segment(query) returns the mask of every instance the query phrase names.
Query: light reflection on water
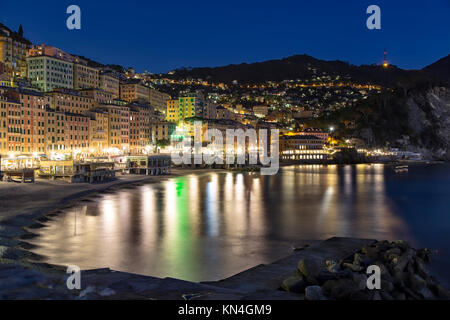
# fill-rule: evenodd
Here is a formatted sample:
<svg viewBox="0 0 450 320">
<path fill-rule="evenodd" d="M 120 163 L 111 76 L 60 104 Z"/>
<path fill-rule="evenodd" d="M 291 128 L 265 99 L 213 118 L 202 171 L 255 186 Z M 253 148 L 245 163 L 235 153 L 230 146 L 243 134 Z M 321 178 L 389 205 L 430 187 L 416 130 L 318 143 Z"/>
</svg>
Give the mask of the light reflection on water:
<svg viewBox="0 0 450 320">
<path fill-rule="evenodd" d="M 98 201 L 81 205 L 62 214 L 40 231 L 41 236 L 32 241 L 40 246 L 35 252 L 47 256 L 50 263 L 79 266 L 85 268 L 109 267 L 116 270 L 162 277 L 173 277 L 194 281 L 219 280 L 259 264 L 272 262 L 291 253 L 291 246 L 304 240 L 321 239 L 338 236 L 385 239 L 408 239 L 414 243 L 418 242 L 409 230 L 409 225 L 396 204 L 386 191 L 386 177 L 392 176 L 390 169 L 380 165 L 339 166 L 296 166 L 283 168 L 277 176 L 263 176 L 237 173 L 211 172 L 173 178 L 162 183 L 122 190 L 115 194 L 104 194 Z"/>
</svg>

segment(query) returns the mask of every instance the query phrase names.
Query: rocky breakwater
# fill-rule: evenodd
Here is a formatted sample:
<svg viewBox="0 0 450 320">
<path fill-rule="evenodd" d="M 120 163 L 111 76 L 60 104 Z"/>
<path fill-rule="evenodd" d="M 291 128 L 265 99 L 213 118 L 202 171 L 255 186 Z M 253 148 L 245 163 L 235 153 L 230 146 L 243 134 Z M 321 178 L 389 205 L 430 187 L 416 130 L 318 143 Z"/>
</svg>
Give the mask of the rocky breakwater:
<svg viewBox="0 0 450 320">
<path fill-rule="evenodd" d="M 426 267 L 426 263 L 429 262 L 431 252 L 427 249 L 416 250 L 404 241 L 398 241 L 392 242 L 382 241 L 363 248 L 345 259 L 336 262 L 332 260 L 320 261 L 310 258 L 302 259 L 292 276 L 284 280 L 281 286 L 282 290 L 302 295 L 308 300 L 427 300 L 450 299 L 450 294 L 429 272 Z M 367 273 L 369 266 L 378 266 L 380 271 L 381 288 L 370 290 L 367 285 L 368 279 L 373 273 Z"/>
</svg>

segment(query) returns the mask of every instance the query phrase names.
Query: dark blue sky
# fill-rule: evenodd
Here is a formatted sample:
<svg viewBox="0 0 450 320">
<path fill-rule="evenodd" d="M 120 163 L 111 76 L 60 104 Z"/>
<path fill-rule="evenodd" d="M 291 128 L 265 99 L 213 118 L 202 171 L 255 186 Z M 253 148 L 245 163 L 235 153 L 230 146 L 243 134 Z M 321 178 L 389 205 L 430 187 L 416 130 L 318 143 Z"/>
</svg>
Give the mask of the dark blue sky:
<svg viewBox="0 0 450 320">
<path fill-rule="evenodd" d="M 383 58 L 383 49 L 387 48 L 390 62 L 403 68 L 412 69 L 421 68 L 445 56 L 450 54 L 450 0 L 361 0 L 267 1 L 263 0 L 191 1 L 186 0 L 158 1 L 130 0 L 120 2 L 101 0 L 60 0 L 56 1 L 40 0 L 0 1 L 0 21 L 14 29 L 23 24 L 25 36 L 35 43 L 45 42 L 69 52 L 83 55 L 104 63 L 117 63 L 126 67 L 133 66 L 139 71 L 164 72 L 182 66 L 214 66 L 245 62 L 254 62 L 306 53 L 318 58 L 330 60 L 338 59 L 357 64 L 380 63 Z M 66 27 L 66 7 L 71 4 L 80 5 L 82 12 L 82 31 L 69 31 Z M 367 7 L 373 4 L 380 5 L 382 12 L 382 30 L 369 31 L 366 27 Z"/>
</svg>

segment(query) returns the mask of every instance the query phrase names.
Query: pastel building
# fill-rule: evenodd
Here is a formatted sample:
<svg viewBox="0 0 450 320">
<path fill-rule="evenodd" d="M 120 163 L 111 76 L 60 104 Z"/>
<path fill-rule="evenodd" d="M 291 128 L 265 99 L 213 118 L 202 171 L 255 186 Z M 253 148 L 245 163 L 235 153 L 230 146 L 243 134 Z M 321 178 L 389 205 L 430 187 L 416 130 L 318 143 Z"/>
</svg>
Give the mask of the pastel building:
<svg viewBox="0 0 450 320">
<path fill-rule="evenodd" d="M 27 76 L 27 63 L 26 58 L 27 50 L 31 47 L 31 43 L 23 37 L 23 32 L 14 32 L 7 27 L 0 23 L 0 62 L 3 63 L 5 70 L 8 75 L 20 77 L 22 78 Z"/>
<path fill-rule="evenodd" d="M 90 67 L 86 65 L 75 63 L 73 66 L 73 83 L 74 89 L 98 88 L 100 87 L 99 80 L 99 70 L 95 68 Z"/>
<path fill-rule="evenodd" d="M 47 92 L 52 91 L 58 88 L 62 88 L 73 89 L 74 84 L 73 79 L 73 72 L 74 64 L 70 62 L 53 57 L 47 56 L 30 56 L 27 58 L 28 68 L 28 77 L 31 81 L 33 85 L 37 86 L 42 91 Z"/>
</svg>

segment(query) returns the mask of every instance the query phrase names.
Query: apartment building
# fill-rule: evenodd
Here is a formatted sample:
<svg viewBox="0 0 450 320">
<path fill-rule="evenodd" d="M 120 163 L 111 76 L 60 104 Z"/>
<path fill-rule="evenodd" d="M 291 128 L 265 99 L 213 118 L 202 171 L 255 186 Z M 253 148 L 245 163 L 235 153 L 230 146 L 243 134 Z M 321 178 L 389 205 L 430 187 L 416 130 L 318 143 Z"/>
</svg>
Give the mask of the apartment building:
<svg viewBox="0 0 450 320">
<path fill-rule="evenodd" d="M 31 43 L 23 37 L 23 31 L 19 30 L 18 32 L 14 32 L 7 27 L 0 23 L 0 62 L 3 63 L 5 71 L 8 75 L 23 78 L 27 76 L 27 63 L 26 58 L 27 50 L 31 47 Z"/>
<path fill-rule="evenodd" d="M 139 83 L 123 83 L 125 84 L 120 84 L 120 98 L 123 100 L 130 102 L 148 103 L 149 101 L 149 88 L 144 86 Z"/>
<path fill-rule="evenodd" d="M 152 136 L 153 140 L 155 143 L 159 141 L 166 140 L 170 140 L 172 135 L 173 135 L 176 130 L 176 124 L 172 122 L 164 121 L 159 121 L 161 122 L 157 122 L 152 125 Z"/>
<path fill-rule="evenodd" d="M 21 153 L 22 116 L 22 106 L 19 100 L 17 100 L 5 93 L 0 93 L 0 155 L 6 156 L 6 155 L 14 153 Z"/>
<path fill-rule="evenodd" d="M 149 102 L 154 108 L 156 110 L 163 113 L 166 113 L 167 109 L 167 103 L 171 98 L 169 94 L 164 93 L 152 88 L 149 88 Z"/>
<path fill-rule="evenodd" d="M 65 113 L 61 111 L 57 111 L 52 108 L 46 108 L 46 118 L 45 122 L 46 126 L 45 131 L 45 144 L 46 154 L 50 155 L 54 153 L 64 153 L 66 149 L 65 134 L 65 129 L 66 117 Z"/>
<path fill-rule="evenodd" d="M 90 119 L 88 116 L 80 114 L 70 113 L 65 113 L 64 129 L 65 137 L 65 149 L 71 151 L 74 155 L 85 153 L 89 153 L 90 145 L 89 146 Z"/>
<path fill-rule="evenodd" d="M 59 111 L 71 113 L 82 114 L 91 109 L 95 108 L 98 104 L 93 98 L 86 96 L 82 96 L 78 91 L 66 89 L 57 89 L 54 91 L 45 94 L 51 97 L 51 106 L 57 111 Z"/>
<path fill-rule="evenodd" d="M 103 90 L 111 95 L 113 99 L 116 99 L 120 97 L 120 82 L 118 78 L 111 73 L 100 73 L 99 78 L 99 88 Z"/>
<path fill-rule="evenodd" d="M 73 73 L 74 63 L 48 56 L 27 56 L 28 70 L 28 77 L 31 81 L 33 85 L 37 86 L 40 90 L 46 92 L 53 91 L 58 88 L 62 88 L 73 89 L 74 84 L 73 81 Z"/>
<path fill-rule="evenodd" d="M 81 96 L 86 97 L 93 99 L 96 103 L 101 104 L 112 104 L 114 100 L 113 94 L 102 89 L 88 88 L 90 89 L 85 89 L 79 90 Z"/>
<path fill-rule="evenodd" d="M 100 87 L 99 80 L 99 70 L 95 68 L 86 65 L 75 63 L 73 66 L 73 85 L 74 89 L 98 88 Z"/>
<path fill-rule="evenodd" d="M 92 109 L 86 113 L 90 118 L 90 141 L 89 141 L 91 152 L 97 155 L 103 155 L 105 151 L 109 148 L 108 140 L 109 124 L 109 120 L 108 113 L 100 109 Z"/>
<path fill-rule="evenodd" d="M 109 149 L 115 149 L 116 152 L 122 149 L 122 139 L 121 134 L 122 130 L 121 125 L 121 117 L 122 113 L 121 106 L 109 104 L 107 105 L 100 105 L 99 108 L 105 112 L 108 116 L 109 123 L 108 132 L 108 145 Z"/>
<path fill-rule="evenodd" d="M 196 117 L 204 117 L 205 107 L 205 100 L 203 96 L 199 91 L 194 93 L 188 93 L 181 97 L 176 100 L 174 99 L 168 100 L 167 105 L 167 120 L 171 122 L 178 122 L 183 120 L 187 118 Z"/>
</svg>

